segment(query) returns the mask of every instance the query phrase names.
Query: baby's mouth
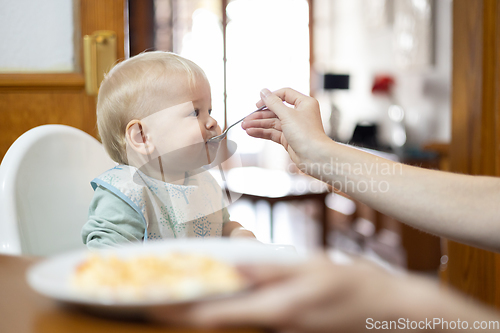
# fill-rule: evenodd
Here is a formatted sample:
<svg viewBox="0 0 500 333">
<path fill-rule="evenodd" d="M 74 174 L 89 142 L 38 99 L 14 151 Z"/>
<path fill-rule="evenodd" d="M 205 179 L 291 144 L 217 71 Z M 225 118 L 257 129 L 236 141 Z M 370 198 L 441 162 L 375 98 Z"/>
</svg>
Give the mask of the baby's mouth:
<svg viewBox="0 0 500 333">
<path fill-rule="evenodd" d="M 210 136 L 207 140 L 206 138 L 205 144 L 211 144 L 216 142 L 210 140 L 214 139 L 213 138 L 217 136 L 217 134 L 212 136 Z"/>
</svg>

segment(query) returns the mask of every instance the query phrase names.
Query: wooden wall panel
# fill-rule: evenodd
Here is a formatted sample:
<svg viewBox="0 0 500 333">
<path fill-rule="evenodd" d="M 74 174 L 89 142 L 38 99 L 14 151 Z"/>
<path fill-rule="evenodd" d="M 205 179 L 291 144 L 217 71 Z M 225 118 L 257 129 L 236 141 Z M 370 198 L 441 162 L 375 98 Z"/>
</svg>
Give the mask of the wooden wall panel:
<svg viewBox="0 0 500 333">
<path fill-rule="evenodd" d="M 10 146 L 21 134 L 34 127 L 45 124 L 63 124 L 73 126 L 81 129 L 95 136 L 95 125 L 90 123 L 95 123 L 95 103 L 94 98 L 90 98 L 85 94 L 83 83 L 80 87 L 73 87 L 73 89 L 50 87 L 27 87 L 16 89 L 12 87 L 0 87 L 0 118 L 1 122 L 0 145 L 0 157 L 3 157 Z"/>
<path fill-rule="evenodd" d="M 500 11 L 499 0 L 454 0 L 453 5 L 453 36 L 452 141 L 450 148 L 450 165 L 451 171 L 470 174 L 500 176 L 499 162 L 500 144 L 499 132 L 498 75 L 499 66 L 498 55 L 499 46 L 498 42 Z M 447 283 L 488 304 L 500 306 L 499 287 L 499 255 L 494 253 L 448 241 L 446 250 L 448 257 L 447 270 L 443 276 L 447 279 Z"/>
<path fill-rule="evenodd" d="M 24 132 L 34 127 L 47 123 L 64 124 L 76 127 L 81 127 L 82 123 L 83 106 L 81 102 L 82 98 L 80 91 L 35 91 L 28 93 L 19 91 L 6 94 L 0 94 L 0 113 L 2 120 L 10 125 L 3 128 L 0 143 L 0 147 L 6 151 L 10 144 L 16 140 L 20 132 Z M 48 109 L 57 111 L 55 112 L 47 112 Z"/>
</svg>

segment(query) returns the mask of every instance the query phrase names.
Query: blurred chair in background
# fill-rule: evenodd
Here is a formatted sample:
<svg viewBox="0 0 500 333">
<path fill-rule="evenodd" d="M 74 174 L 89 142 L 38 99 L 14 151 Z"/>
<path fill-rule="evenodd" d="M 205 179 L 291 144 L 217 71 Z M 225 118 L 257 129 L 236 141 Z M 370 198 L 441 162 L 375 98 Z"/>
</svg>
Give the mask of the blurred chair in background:
<svg viewBox="0 0 500 333">
<path fill-rule="evenodd" d="M 63 125 L 44 125 L 32 129 L 20 136 L 11 146 L 4 157 L 0 166 L 0 253 L 19 255 L 35 255 L 44 256 L 84 247 L 80 234 L 81 228 L 87 219 L 88 209 L 93 193 L 90 182 L 94 177 L 115 165 L 106 153 L 103 147 L 96 139 L 84 132 L 75 128 Z"/>
</svg>

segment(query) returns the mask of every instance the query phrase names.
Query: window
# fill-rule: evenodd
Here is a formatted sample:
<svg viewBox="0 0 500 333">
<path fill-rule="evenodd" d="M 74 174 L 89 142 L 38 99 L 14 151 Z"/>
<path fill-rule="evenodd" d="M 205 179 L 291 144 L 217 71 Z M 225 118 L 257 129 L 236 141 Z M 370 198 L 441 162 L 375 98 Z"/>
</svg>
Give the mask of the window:
<svg viewBox="0 0 500 333">
<path fill-rule="evenodd" d="M 212 86 L 213 115 L 223 128 L 225 117 L 229 125 L 256 109 L 255 104 L 258 100 L 260 90 L 265 87 L 273 90 L 283 87 L 291 87 L 309 95 L 310 75 L 309 52 L 309 16 L 307 0 L 238 0 L 228 1 L 224 14 L 222 0 L 193 0 L 189 1 L 169 0 L 156 0 L 156 49 L 171 50 L 194 61 L 204 69 Z M 240 154 L 255 155 L 255 164 L 266 167 L 286 166 L 288 162 L 285 151 L 279 146 L 263 140 L 258 140 L 248 137 L 241 129 L 234 127 L 228 137 L 237 143 Z M 226 59 L 226 70 L 224 76 L 224 34 L 223 23 L 227 20 L 225 43 Z M 226 93 L 227 99 L 223 101 Z"/>
</svg>

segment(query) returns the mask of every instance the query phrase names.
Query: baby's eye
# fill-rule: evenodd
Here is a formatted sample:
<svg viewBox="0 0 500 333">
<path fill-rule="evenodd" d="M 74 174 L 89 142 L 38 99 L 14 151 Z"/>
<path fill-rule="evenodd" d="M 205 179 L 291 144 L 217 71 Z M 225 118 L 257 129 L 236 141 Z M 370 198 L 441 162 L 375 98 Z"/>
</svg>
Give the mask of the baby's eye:
<svg viewBox="0 0 500 333">
<path fill-rule="evenodd" d="M 200 110 L 196 109 L 191 113 L 190 112 L 189 116 L 198 117 L 199 113 L 199 111 Z"/>
<path fill-rule="evenodd" d="M 208 112 L 210 116 L 212 112 L 212 109 L 209 109 Z"/>
</svg>

